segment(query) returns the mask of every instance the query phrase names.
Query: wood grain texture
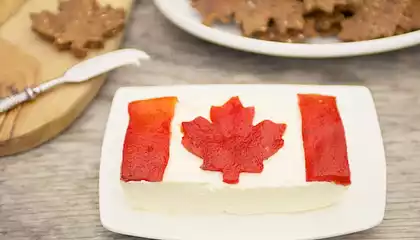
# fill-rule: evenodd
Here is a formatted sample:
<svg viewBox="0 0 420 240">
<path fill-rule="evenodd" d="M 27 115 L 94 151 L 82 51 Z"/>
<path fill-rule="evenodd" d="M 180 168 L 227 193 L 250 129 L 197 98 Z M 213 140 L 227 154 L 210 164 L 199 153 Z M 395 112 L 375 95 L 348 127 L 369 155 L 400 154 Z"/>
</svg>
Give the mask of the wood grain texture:
<svg viewBox="0 0 420 240">
<path fill-rule="evenodd" d="M 0 69 L 0 97 L 5 98 L 11 95 L 24 90 L 27 86 L 33 86 L 38 84 L 40 79 L 39 73 L 40 69 L 40 64 L 35 57 L 29 55 L 22 51 L 20 48 L 8 41 L 0 39 L 0 56 L 7 56 L 7 61 L 2 61 Z M 6 144 L 7 140 L 13 137 L 17 119 L 19 118 L 19 114 L 23 106 L 19 106 L 6 113 L 0 115 L 0 144 Z"/>
<path fill-rule="evenodd" d="M 95 96 L 104 82 L 104 75 L 82 84 L 70 84 L 61 86 L 50 92 L 43 94 L 35 101 L 22 106 L 12 125 L 14 130 L 5 128 L 10 125 L 2 125 L 1 132 L 14 133 L 11 135 L 4 135 L 0 136 L 0 156 L 10 155 L 19 152 L 25 151 L 41 144 L 54 137 L 68 127 L 82 112 Z M 31 26 L 30 13 L 45 10 L 56 11 L 58 6 L 58 0 L 28 0 L 9 20 L 0 27 L 0 38 L 7 40 L 14 44 L 27 54 L 31 55 L 39 61 L 40 65 L 39 73 L 40 81 L 47 81 L 62 76 L 66 70 L 80 61 L 67 51 L 63 52 L 58 51 L 52 44 L 42 39 L 31 31 Z M 92 51 L 88 57 L 90 57 L 117 49 L 119 47 L 122 34 L 105 42 L 105 47 L 99 51 Z M 102 4 L 111 4 L 112 6 L 125 8 L 129 14 L 132 0 L 98 0 Z"/>
<path fill-rule="evenodd" d="M 1 25 L 11 17 L 15 13 L 19 10 L 19 8 L 28 0 L 0 0 L 0 25 Z"/>
<path fill-rule="evenodd" d="M 117 88 L 125 86 L 183 84 L 192 83 L 289 83 L 352 84 L 367 85 L 372 91 L 376 102 L 386 148 L 388 171 L 388 203 L 384 222 L 380 226 L 368 231 L 338 238 L 333 240 L 420 240 L 420 69 L 418 65 L 420 61 L 420 46 L 402 51 L 374 56 L 331 60 L 297 60 L 269 57 L 240 52 L 217 46 L 199 40 L 183 32 L 170 23 L 156 10 L 151 1 L 145 0 L 137 2 L 124 46 L 142 49 L 152 56 L 153 60 L 144 64 L 142 68 L 133 68 L 121 69 L 112 74 L 99 95 L 81 118 L 67 131 L 59 137 L 40 147 L 24 154 L 0 159 L 0 240 L 131 240 L 138 239 L 111 233 L 104 229 L 99 222 L 98 203 L 98 176 L 101 142 L 112 97 Z"/>
</svg>

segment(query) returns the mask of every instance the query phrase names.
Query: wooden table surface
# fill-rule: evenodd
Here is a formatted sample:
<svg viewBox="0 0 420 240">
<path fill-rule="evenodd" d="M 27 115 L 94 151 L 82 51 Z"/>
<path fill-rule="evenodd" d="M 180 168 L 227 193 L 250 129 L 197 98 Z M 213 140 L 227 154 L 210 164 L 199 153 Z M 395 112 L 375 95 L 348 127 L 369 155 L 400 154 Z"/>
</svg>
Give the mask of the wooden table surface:
<svg viewBox="0 0 420 240">
<path fill-rule="evenodd" d="M 102 227 L 99 220 L 98 205 L 98 173 L 101 143 L 112 98 L 115 91 L 121 86 L 162 85 L 198 83 L 291 83 L 352 84 L 365 85 L 372 90 L 376 102 L 386 148 L 388 172 L 388 203 L 384 222 L 380 226 L 368 231 L 334 239 L 375 240 L 391 240 L 400 239 L 409 240 L 420 239 L 420 47 L 413 48 L 397 52 L 373 56 L 334 60 L 303 60 L 276 58 L 235 51 L 207 43 L 187 34 L 166 20 L 157 10 L 151 1 L 143 0 L 136 3 L 124 46 L 142 49 L 152 56 L 153 60 L 145 64 L 139 69 L 131 68 L 121 69 L 113 73 L 98 97 L 79 120 L 60 136 L 40 147 L 24 154 L 0 159 L 0 240 L 48 240 L 52 239 L 127 240 L 135 239 L 109 232 Z"/>
</svg>

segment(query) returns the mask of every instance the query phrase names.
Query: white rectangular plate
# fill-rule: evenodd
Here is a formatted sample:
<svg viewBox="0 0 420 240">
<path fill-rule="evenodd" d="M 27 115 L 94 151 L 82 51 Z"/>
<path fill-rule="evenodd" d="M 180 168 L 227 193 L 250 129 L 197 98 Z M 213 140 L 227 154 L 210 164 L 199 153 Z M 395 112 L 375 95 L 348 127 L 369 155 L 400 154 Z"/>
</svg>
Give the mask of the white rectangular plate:
<svg viewBox="0 0 420 240">
<path fill-rule="evenodd" d="M 141 237 L 168 240 L 230 240 L 235 239 L 248 240 L 293 240 L 318 239 L 342 235 L 365 230 L 377 225 L 383 220 L 386 200 L 386 165 L 382 137 L 373 100 L 369 90 L 365 87 L 349 86 L 260 85 L 187 85 L 185 86 L 136 87 L 118 89 L 114 98 L 109 117 L 102 147 L 99 184 L 100 216 L 103 226 L 113 232 Z M 273 99 L 278 104 L 286 104 L 292 93 L 316 93 L 336 96 L 345 129 L 348 143 L 351 148 L 349 158 L 352 174 L 352 184 L 344 198 L 341 202 L 331 207 L 316 211 L 296 214 L 283 214 L 238 216 L 225 214 L 206 216 L 186 216 L 166 215 L 131 210 L 125 200 L 120 183 L 120 169 L 123 145 L 128 119 L 127 106 L 131 101 L 164 96 L 177 96 L 187 102 L 202 98 L 223 98 L 228 99 L 234 95 L 248 99 Z"/>
</svg>

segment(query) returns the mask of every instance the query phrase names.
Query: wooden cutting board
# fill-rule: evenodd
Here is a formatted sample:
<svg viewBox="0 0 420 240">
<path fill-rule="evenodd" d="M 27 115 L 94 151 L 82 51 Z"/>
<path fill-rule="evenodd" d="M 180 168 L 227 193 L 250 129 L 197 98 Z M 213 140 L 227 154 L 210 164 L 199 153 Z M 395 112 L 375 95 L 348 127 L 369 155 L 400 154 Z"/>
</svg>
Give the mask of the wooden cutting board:
<svg viewBox="0 0 420 240">
<path fill-rule="evenodd" d="M 59 52 L 49 43 L 42 40 L 31 31 L 31 22 L 29 16 L 31 12 L 38 12 L 44 10 L 57 10 L 58 0 L 0 0 L 0 79 L 0 98 L 29 86 L 61 76 L 67 69 L 80 61 L 68 52 Z M 105 75 L 87 82 L 80 84 L 62 86 L 41 96 L 34 101 L 17 108 L 5 114 L 0 114 L 0 156 L 5 156 L 29 150 L 47 141 L 56 136 L 65 129 L 82 113 L 98 92 L 105 79 Z M 114 50 L 119 47 L 123 33 L 107 41 L 104 49 L 99 51 L 91 51 L 90 57 Z M 110 4 L 116 7 L 124 7 L 129 14 L 132 6 L 132 0 L 100 0 L 100 4 Z"/>
<path fill-rule="evenodd" d="M 27 0 L 0 0 L 0 25 L 1 25 L 10 17 L 15 14 L 26 1 Z"/>
</svg>

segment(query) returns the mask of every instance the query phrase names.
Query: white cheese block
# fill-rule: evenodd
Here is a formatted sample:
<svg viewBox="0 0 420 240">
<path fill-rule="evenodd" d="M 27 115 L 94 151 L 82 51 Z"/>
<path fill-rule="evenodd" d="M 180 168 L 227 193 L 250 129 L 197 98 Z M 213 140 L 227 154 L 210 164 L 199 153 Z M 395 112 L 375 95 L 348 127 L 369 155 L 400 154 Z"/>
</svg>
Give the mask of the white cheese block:
<svg viewBox="0 0 420 240">
<path fill-rule="evenodd" d="M 180 130 L 181 122 L 190 121 L 199 116 L 208 118 L 211 105 L 222 105 L 230 99 L 226 94 L 214 95 L 210 98 L 198 98 L 193 100 L 178 95 L 179 99 L 172 124 L 172 135 L 170 149 L 170 158 L 162 182 L 152 183 L 144 181 L 138 182 L 121 182 L 126 197 L 132 207 L 140 210 L 165 213 L 182 214 L 210 214 L 215 213 L 248 214 L 279 213 L 307 211 L 326 207 L 340 200 L 348 187 L 327 182 L 306 182 L 306 175 L 303 145 L 301 134 L 301 119 L 296 93 L 283 94 L 280 99 L 275 95 L 257 99 L 251 94 L 239 95 L 244 106 L 255 106 L 255 112 L 254 125 L 266 118 L 276 123 L 287 123 L 287 128 L 283 137 L 285 144 L 278 152 L 264 162 L 264 170 L 261 174 L 241 173 L 238 184 L 227 184 L 222 182 L 222 174 L 218 172 L 205 171 L 200 168 L 203 161 L 186 150 L 181 144 L 182 134 Z M 340 110 L 340 102 L 338 97 L 337 103 Z M 342 122 L 345 126 L 345 118 Z"/>
</svg>

